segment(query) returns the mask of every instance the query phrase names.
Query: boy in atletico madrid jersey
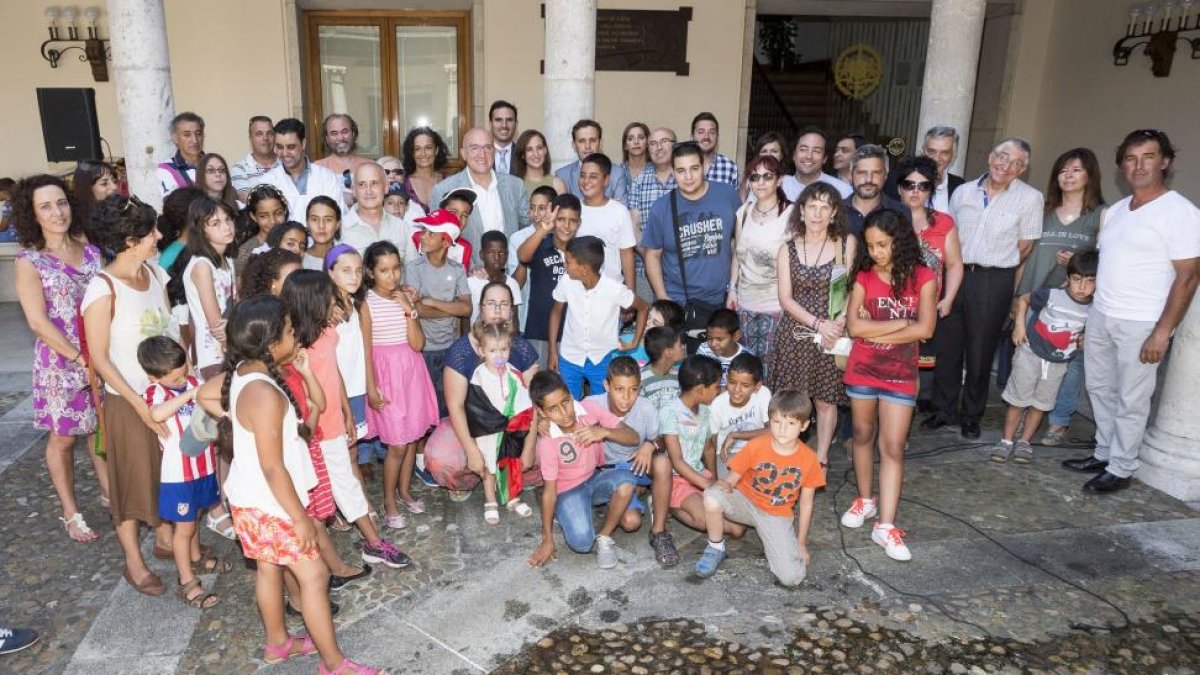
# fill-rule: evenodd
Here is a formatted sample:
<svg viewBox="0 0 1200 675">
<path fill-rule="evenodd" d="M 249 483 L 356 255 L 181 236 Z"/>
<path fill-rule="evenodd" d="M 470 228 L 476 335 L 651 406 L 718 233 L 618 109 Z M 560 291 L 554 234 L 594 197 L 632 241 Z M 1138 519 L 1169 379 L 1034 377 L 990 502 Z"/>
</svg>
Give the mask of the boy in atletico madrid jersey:
<svg viewBox="0 0 1200 675">
<path fill-rule="evenodd" d="M 696 565 L 695 573 L 703 579 L 712 576 L 726 555 L 724 533 L 727 519 L 754 527 L 758 532 L 772 573 L 784 586 L 796 586 L 804 580 L 810 556 L 807 546 L 808 532 L 812 517 L 815 490 L 825 485 L 825 477 L 814 452 L 798 439 L 808 425 L 811 409 L 809 399 L 797 390 L 782 390 L 772 397 L 768 410 L 770 434 L 753 439 L 729 461 L 729 476 L 717 481 L 704 492 L 705 521 L 709 539 L 708 545 Z M 793 509 L 799 501 L 799 519 L 793 531 Z"/>
</svg>

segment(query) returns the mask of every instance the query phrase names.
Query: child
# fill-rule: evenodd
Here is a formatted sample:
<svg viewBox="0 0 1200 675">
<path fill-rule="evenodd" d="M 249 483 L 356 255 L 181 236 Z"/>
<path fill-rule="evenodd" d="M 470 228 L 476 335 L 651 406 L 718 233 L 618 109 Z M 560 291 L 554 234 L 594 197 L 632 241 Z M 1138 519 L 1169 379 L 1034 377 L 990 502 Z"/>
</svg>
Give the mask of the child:
<svg viewBox="0 0 1200 675">
<path fill-rule="evenodd" d="M 575 195 L 565 194 L 553 198 L 551 216 L 536 223 L 533 232 L 518 249 L 518 260 L 529 268 L 529 298 L 524 335 L 538 351 L 541 368 L 548 366 L 549 342 L 560 340 L 561 334 L 551 335 L 549 331 L 549 317 L 554 303 L 553 292 L 565 272 L 565 258 L 567 246 L 574 237 L 580 225 L 581 204 Z"/>
<path fill-rule="evenodd" d="M 920 244 L 909 222 L 894 210 L 874 211 L 863 224 L 864 245 L 860 248 L 851 276 L 854 280 L 847 309 L 847 326 L 854 339 L 844 377 L 853 417 L 853 454 L 858 496 L 840 520 L 844 527 L 857 528 L 878 511 L 880 517 L 872 532 L 872 540 L 883 547 L 890 558 L 906 562 L 912 556 L 903 539 L 905 533 L 894 525 L 902 486 L 903 455 L 916 401 L 920 341 L 931 338 L 936 321 L 936 277 L 922 262 Z M 880 502 L 872 498 L 873 446 L 878 443 L 880 459 Z"/>
<path fill-rule="evenodd" d="M 282 224 L 274 226 L 268 234 L 264 245 L 269 249 L 281 248 L 303 256 L 306 252 L 308 244 L 308 232 L 301 223 L 294 221 L 288 221 Z"/>
<path fill-rule="evenodd" d="M 613 168 L 611 160 L 603 153 L 592 153 L 583 158 L 580 166 L 578 184 L 583 200 L 579 236 L 597 236 L 604 244 L 604 275 L 633 289 L 634 285 L 634 251 L 637 241 L 629 209 L 623 203 L 606 197 L 606 191 Z"/>
<path fill-rule="evenodd" d="M 284 283 L 288 276 L 302 267 L 302 260 L 300 256 L 290 251 L 282 249 L 272 249 L 263 253 L 252 255 L 242 268 L 238 286 L 239 298 L 243 300 L 261 295 L 279 296 Z"/>
<path fill-rule="evenodd" d="M 618 557 L 612 536 L 633 496 L 636 478 L 630 470 L 618 469 L 597 473 L 596 469 L 604 464 L 603 440 L 612 439 L 628 445 L 637 444 L 637 435 L 604 409 L 597 410 L 600 416 L 594 417 L 575 401 L 560 375 L 550 371 L 539 371 L 530 382 L 530 397 L 540 413 L 549 420 L 548 431 L 537 439 L 537 455 L 543 479 L 542 514 L 542 542 L 527 561 L 531 566 L 540 567 L 556 556 L 552 529 L 555 519 L 561 525 L 566 546 L 578 553 L 589 553 L 595 544 L 600 569 L 611 569 L 617 565 Z M 608 506 L 602 527 L 597 533 L 593 520 L 593 507 L 607 502 Z"/>
<path fill-rule="evenodd" d="M 645 323 L 646 305 L 630 288 L 601 273 L 605 253 L 603 241 L 593 236 L 575 237 L 566 247 L 566 278 L 560 280 L 553 293 L 555 304 L 550 313 L 550 335 L 556 334 L 566 312 L 566 320 L 561 345 L 551 341 L 549 348 L 549 369 L 560 372 L 576 400 L 582 399 L 584 379 L 590 384 L 592 393 L 603 392 L 607 367 L 613 348 L 632 349 L 641 339 Z M 619 339 L 619 323 L 621 310 L 633 306 L 637 314 L 635 333 L 632 343 L 621 343 Z M 558 358 L 560 347 L 564 358 Z"/>
<path fill-rule="evenodd" d="M 669 326 L 678 331 L 682 330 L 684 323 L 684 316 L 682 306 L 670 299 L 655 300 L 650 306 L 647 315 L 646 330 L 662 326 Z M 634 350 L 623 353 L 636 360 L 640 368 L 644 368 L 651 362 L 643 340 Z"/>
<path fill-rule="evenodd" d="M 268 233 L 277 225 L 284 223 L 288 219 L 289 208 L 286 198 L 277 188 L 269 184 L 260 184 L 250 191 L 246 207 L 241 213 L 244 223 L 238 237 L 237 267 L 239 272 L 254 250 L 265 244 Z"/>
<path fill-rule="evenodd" d="M 338 369 L 337 352 L 339 337 L 337 329 L 331 324 L 337 291 L 329 276 L 316 270 L 301 270 L 290 276 L 285 284 L 282 297 L 293 325 L 298 344 L 308 351 L 310 369 L 317 386 L 323 392 L 326 402 L 316 421 L 319 455 L 328 475 L 333 501 L 348 521 L 355 523 L 363 536 L 362 553 L 364 564 L 361 570 L 355 570 L 336 558 L 330 560 L 330 569 L 335 570 L 334 583 L 336 588 L 371 573 L 367 562 L 382 563 L 394 568 L 406 567 L 410 562 L 409 557 L 381 538 L 369 516 L 369 505 L 362 486 L 354 472 L 348 442 L 348 428 L 352 428 L 353 420 L 345 388 Z"/>
<path fill-rule="evenodd" d="M 421 233 L 416 224 L 423 218 L 433 218 L 434 222 L 458 224 L 459 234 L 453 239 L 447 253 L 447 258 L 461 265 L 465 268 L 471 263 L 473 250 L 472 244 L 462 237 L 461 233 L 466 227 L 473 209 L 476 195 L 472 188 L 457 188 L 442 198 L 439 208 L 428 214 L 419 213 L 419 207 L 409 211 L 414 227 L 413 240 L 417 248 L 421 248 Z"/>
<path fill-rule="evenodd" d="M 825 477 L 814 452 L 798 439 L 809 423 L 812 407 L 807 396 L 796 390 L 782 390 L 771 399 L 769 412 L 770 434 L 753 440 L 728 463 L 729 475 L 705 490 L 703 501 L 709 542 L 694 569 L 698 577 L 705 578 L 713 576 L 726 554 L 724 536 L 727 520 L 753 526 L 759 534 L 770 569 L 783 586 L 797 586 L 804 580 L 810 558 L 807 543 L 816 489 L 825 485 Z M 799 502 L 799 519 L 793 531 L 793 509 Z"/>
<path fill-rule="evenodd" d="M 740 321 L 736 312 L 724 307 L 713 312 L 706 325 L 706 341 L 699 346 L 697 354 L 714 358 L 718 360 L 722 367 L 721 388 L 725 388 L 730 364 L 735 357 L 745 352 L 740 342 L 741 336 Z"/>
<path fill-rule="evenodd" d="M 1080 356 L 1076 348 L 1081 345 L 1089 306 L 1095 290 L 1099 253 L 1091 251 L 1072 256 L 1067 265 L 1068 278 L 1064 288 L 1045 287 L 1019 297 L 1014 321 L 1013 342 L 1017 347 L 1013 358 L 1012 371 L 1002 397 L 1009 404 L 1002 437 L 991 453 L 991 461 L 1003 463 L 1011 457 L 1015 463 L 1026 464 L 1033 461 L 1033 450 L 1030 442 L 1040 425 L 1044 414 L 1054 409 L 1058 392 L 1070 361 Z M 1022 436 L 1014 445 L 1013 438 L 1023 413 L 1025 417 Z M 1027 318 L 1027 312 L 1031 307 L 1034 313 Z"/>
<path fill-rule="evenodd" d="M 394 217 L 403 219 L 408 208 L 409 201 L 409 197 L 402 183 L 390 183 L 384 201 L 383 206 L 385 211 Z"/>
<path fill-rule="evenodd" d="M 741 450 L 749 440 L 768 434 L 768 410 L 771 399 L 771 391 L 762 385 L 764 369 L 762 359 L 746 351 L 733 358 L 728 367 L 726 389 L 715 399 L 711 407 L 711 432 L 716 435 L 718 477 L 723 478 L 727 475 L 727 464 L 733 454 Z"/>
<path fill-rule="evenodd" d="M 235 294 L 234 269 L 230 255 L 235 233 L 233 210 L 225 202 L 206 196 L 195 199 L 188 209 L 187 252 L 190 256 L 182 275 L 182 284 L 187 303 L 193 334 L 197 370 L 203 378 L 211 377 L 221 371 L 224 358 L 224 312 Z"/>
<path fill-rule="evenodd" d="M 227 332 L 228 368 L 219 406 L 228 414 L 220 423 L 222 435 L 232 440 L 233 460 L 225 485 L 232 509 L 234 526 L 246 556 L 257 561 L 256 596 L 266 635 L 263 660 L 275 664 L 297 656 L 319 653 L 322 671 L 335 672 L 356 668 L 358 673 L 379 673 L 348 660 L 338 648 L 328 596 L 329 570 L 320 559 L 316 524 L 307 516 L 308 490 L 318 482 L 306 447 L 312 431 L 300 421 L 299 404 L 284 384 L 278 367 L 294 359 L 298 350 L 292 328 L 279 299 L 261 296 L 237 304 L 231 312 Z M 283 569 L 290 569 L 299 583 L 304 598 L 302 614 L 310 636 L 302 637 L 287 634 L 282 599 Z"/>
<path fill-rule="evenodd" d="M 482 235 L 480 246 L 480 257 L 484 267 L 468 276 L 467 281 L 472 309 L 469 325 L 473 324 L 478 320 L 479 314 L 480 292 L 489 282 L 504 283 L 509 286 L 518 305 L 522 304 L 522 288 L 525 282 L 526 272 L 525 267 L 519 267 L 515 272 L 515 276 L 510 276 L 507 271 L 509 256 L 509 242 L 503 231 L 490 230 Z"/>
<path fill-rule="evenodd" d="M 484 518 L 489 525 L 499 525 L 499 505 L 502 501 L 508 510 L 522 517 L 532 516 L 532 509 L 519 499 L 522 492 L 522 449 L 532 418 L 532 404 L 521 372 L 508 362 L 513 341 L 508 327 L 497 324 L 481 323 L 473 324 L 472 335 L 480 361 L 470 379 L 466 402 L 468 428 L 482 455 L 487 469 L 484 478 L 485 501 Z"/>
<path fill-rule="evenodd" d="M 720 366 L 716 359 L 695 355 L 684 360 L 678 375 L 680 395 L 659 411 L 660 430 L 674 471 L 669 504 L 671 514 L 688 527 L 701 531 L 705 529 L 705 513 L 702 492 L 712 484 L 715 476 L 715 440 L 711 432 L 710 406 L 719 392 Z M 726 532 L 739 538 L 744 531 L 744 527 L 728 522 Z"/>
<path fill-rule="evenodd" d="M 644 344 L 650 363 L 642 368 L 640 375 L 641 381 L 641 396 L 649 399 L 654 405 L 656 410 L 660 412 L 679 396 L 678 369 L 677 365 L 685 354 L 680 332 L 669 326 L 661 326 L 647 330 Z"/>
<path fill-rule="evenodd" d="M 652 487 L 653 499 L 653 520 L 650 532 L 650 540 L 657 562 L 664 567 L 671 567 L 678 563 L 678 553 L 670 533 L 666 531 L 666 524 L 671 485 L 671 463 L 666 454 L 658 451 L 657 441 L 659 436 L 658 412 L 651 401 L 639 395 L 641 381 L 638 365 L 630 356 L 619 356 L 612 359 L 607 369 L 606 392 L 591 396 L 583 401 L 583 408 L 594 417 L 602 416 L 607 411 L 635 432 L 639 438 L 636 445 L 623 444 L 612 440 L 605 441 L 605 463 L 602 470 L 629 470 L 634 472 L 638 488 Z M 640 528 L 646 507 L 640 498 L 635 494 L 620 521 L 620 527 L 629 533 Z"/>
<path fill-rule="evenodd" d="M 370 433 L 389 447 L 384 466 L 384 501 L 388 527 L 395 529 L 405 528 L 407 521 L 396 506 L 397 496 L 411 513 L 424 512 L 424 503 L 412 497 L 410 490 L 417 444 L 438 421 L 437 399 L 426 361 L 419 355 L 426 341 L 417 309 L 401 289 L 402 261 L 397 247 L 386 240 L 370 245 L 363 256 L 368 290 L 360 314 L 367 368 L 366 377 L 368 403 L 367 420 Z"/>
<path fill-rule="evenodd" d="M 324 271 L 324 258 L 336 244 L 341 235 L 341 209 L 334 200 L 324 195 L 317 195 L 307 205 L 306 221 L 308 233 L 311 238 L 311 245 L 304 251 L 302 259 L 304 269 Z"/>
<path fill-rule="evenodd" d="M 530 288 L 529 278 L 530 266 L 519 260 L 519 252 L 523 244 L 527 241 L 539 230 L 548 228 L 552 230 L 554 221 L 551 211 L 551 206 L 558 194 L 549 184 L 536 187 L 530 194 L 528 215 L 530 224 L 509 235 L 508 242 L 511 253 L 509 257 L 509 271 L 513 275 L 521 274 L 522 296 L 519 308 L 519 326 L 526 326 L 529 306 Z M 547 296 L 552 290 L 552 286 L 547 291 Z"/>
<path fill-rule="evenodd" d="M 150 382 L 144 397 L 153 422 L 166 422 L 167 436 L 159 438 L 162 458 L 158 513 L 160 519 L 174 523 L 172 546 L 179 584 L 178 597 L 192 608 L 208 609 L 219 603 L 220 597 L 204 590 L 192 567 L 200 562 L 203 573 L 223 573 L 232 570 L 232 562 L 214 557 L 203 559 L 198 537 L 197 523 L 202 511 L 219 504 L 219 497 L 214 454 L 210 445 L 197 456 L 184 455 L 180 442 L 185 430 L 189 428 L 199 384 L 190 374 L 186 352 L 178 343 L 165 335 L 145 339 L 138 347 L 137 357 Z"/>
<path fill-rule="evenodd" d="M 415 292 L 414 306 L 420 317 L 420 325 L 424 337 L 422 354 L 428 373 L 432 376 L 439 418 L 447 415 L 442 376 L 445 353 L 459 336 L 461 319 L 470 315 L 471 309 L 470 293 L 463 265 L 448 258 L 448 251 L 460 234 L 458 223 L 448 211 L 438 210 L 428 216 L 417 219 L 415 226 L 419 228 L 422 257 L 410 263 L 405 271 L 406 282 Z"/>
<path fill-rule="evenodd" d="M 372 459 L 383 462 L 386 457 L 386 447 L 368 442 L 357 443 L 368 436 L 366 417 L 366 358 L 359 310 L 365 298 L 365 289 L 363 285 L 363 265 L 361 255 L 351 246 L 339 243 L 326 255 L 325 266 L 337 290 L 337 305 L 341 310 L 341 318 L 334 322 L 339 338 L 337 344 L 336 359 L 346 392 L 350 414 L 347 424 L 353 419 L 354 429 L 348 439 L 351 454 L 360 470 L 360 478 L 369 479 Z"/>
</svg>

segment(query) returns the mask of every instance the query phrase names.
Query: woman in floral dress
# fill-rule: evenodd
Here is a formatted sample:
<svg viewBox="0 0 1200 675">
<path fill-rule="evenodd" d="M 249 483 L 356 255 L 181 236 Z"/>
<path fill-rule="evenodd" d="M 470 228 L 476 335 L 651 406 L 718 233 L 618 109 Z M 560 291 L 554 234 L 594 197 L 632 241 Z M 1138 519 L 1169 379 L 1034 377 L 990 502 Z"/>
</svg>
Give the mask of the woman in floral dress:
<svg viewBox="0 0 1200 675">
<path fill-rule="evenodd" d="M 88 526 L 75 500 L 74 450 L 78 436 L 89 436 L 96 430 L 97 420 L 89 388 L 81 339 L 79 308 L 86 286 L 103 264 L 99 250 L 88 243 L 71 198 L 62 180 L 48 175 L 36 175 L 20 181 L 14 195 L 16 233 L 22 249 L 17 257 L 15 279 L 17 295 L 31 331 L 36 335 L 33 366 L 34 427 L 50 432 L 46 450 L 46 465 L 62 507 L 61 520 L 72 541 L 89 542 L 99 537 Z M 107 507 L 108 484 L 105 460 L 93 450 L 90 441 L 87 446 L 101 489 L 101 502 Z"/>
</svg>

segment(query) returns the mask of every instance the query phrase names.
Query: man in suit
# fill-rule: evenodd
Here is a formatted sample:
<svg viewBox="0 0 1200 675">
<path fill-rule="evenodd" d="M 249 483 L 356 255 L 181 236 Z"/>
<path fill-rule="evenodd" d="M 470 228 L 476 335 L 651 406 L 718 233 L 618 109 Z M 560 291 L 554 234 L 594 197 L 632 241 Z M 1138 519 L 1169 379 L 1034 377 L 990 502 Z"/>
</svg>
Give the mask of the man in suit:
<svg viewBox="0 0 1200 675">
<path fill-rule="evenodd" d="M 477 195 L 473 210 L 460 235 L 471 244 L 472 252 L 468 270 L 480 266 L 481 239 L 484 232 L 492 230 L 503 231 L 509 238 L 518 230 L 529 225 L 529 204 L 522 180 L 509 174 L 496 172 L 494 168 L 495 146 L 491 132 L 483 128 L 472 128 L 466 132 L 461 143 L 460 154 L 466 165 L 463 171 L 448 177 L 433 187 L 430 204 L 438 204 L 446 194 L 457 188 L 471 188 Z"/>
<path fill-rule="evenodd" d="M 489 124 L 496 148 L 495 159 L 495 169 L 498 173 L 510 174 L 518 112 L 515 105 L 504 100 L 497 100 L 491 104 L 489 111 Z"/>
<path fill-rule="evenodd" d="M 933 126 L 926 132 L 922 151 L 925 156 L 934 160 L 937 166 L 937 184 L 930 198 L 933 209 L 948 214 L 950 197 L 958 187 L 964 183 L 964 179 L 960 176 L 949 173 L 948 168 L 956 158 L 959 141 L 959 135 L 954 127 L 946 126 Z M 890 175 L 885 187 L 885 194 L 893 199 L 899 200 L 897 185 L 898 175 Z"/>
</svg>

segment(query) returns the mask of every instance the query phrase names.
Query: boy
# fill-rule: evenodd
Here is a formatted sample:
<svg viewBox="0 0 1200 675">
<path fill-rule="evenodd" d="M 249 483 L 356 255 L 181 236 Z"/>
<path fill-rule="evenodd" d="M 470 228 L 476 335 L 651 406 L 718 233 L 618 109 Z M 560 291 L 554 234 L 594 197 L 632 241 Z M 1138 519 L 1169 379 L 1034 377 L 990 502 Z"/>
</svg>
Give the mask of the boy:
<svg viewBox="0 0 1200 675">
<path fill-rule="evenodd" d="M 599 417 L 606 411 L 615 416 L 638 435 L 637 445 L 622 444 L 611 439 L 605 442 L 605 464 L 602 470 L 632 470 L 637 478 L 636 484 L 639 488 L 652 487 L 653 501 L 653 520 L 650 533 L 650 540 L 657 562 L 664 567 L 671 567 L 678 563 L 678 553 L 671 535 L 666 529 L 671 482 L 671 464 L 666 454 L 658 451 L 657 441 L 659 434 L 658 412 L 649 400 L 639 395 L 640 375 L 636 361 L 627 355 L 612 358 L 607 371 L 606 392 L 588 397 L 583 402 L 583 408 L 595 417 Z M 636 493 L 620 520 L 620 527 L 629 533 L 640 528 L 646 507 Z"/>
<path fill-rule="evenodd" d="M 661 411 L 679 396 L 678 370 L 677 363 L 685 356 L 680 333 L 670 326 L 661 326 L 647 330 L 644 345 L 650 362 L 641 370 L 641 395 L 651 401 L 657 411 Z"/>
<path fill-rule="evenodd" d="M 659 422 L 663 440 L 674 471 L 669 502 L 670 513 L 688 527 L 703 531 L 705 527 L 703 492 L 712 484 L 715 474 L 715 440 L 711 433 L 710 406 L 719 392 L 720 366 L 713 358 L 695 355 L 687 358 L 680 367 L 678 377 L 680 394 L 660 411 Z M 740 525 L 730 523 L 727 532 L 739 538 L 745 529 Z"/>
<path fill-rule="evenodd" d="M 810 558 L 807 543 L 816 489 L 825 485 L 825 478 L 814 452 L 798 439 L 808 425 L 811 409 L 808 397 L 795 390 L 784 390 L 777 393 L 769 403 L 770 435 L 754 439 L 730 461 L 728 478 L 717 481 L 704 492 L 703 502 L 709 542 L 694 569 L 698 577 L 705 578 L 712 576 L 726 555 L 724 533 L 728 531 L 728 520 L 751 526 L 758 531 L 770 569 L 780 583 L 786 586 L 796 586 L 804 580 Z M 794 533 L 792 529 L 794 505 L 800 504 L 799 517 Z"/>
<path fill-rule="evenodd" d="M 466 276 L 463 266 L 447 257 L 449 249 L 460 233 L 457 218 L 448 211 L 440 209 L 414 222 L 420 233 L 420 249 L 424 256 L 406 265 L 404 283 L 415 291 L 420 323 L 425 336 L 425 345 L 422 354 L 434 385 L 441 417 L 447 416 L 443 385 L 443 378 L 437 375 L 443 371 L 445 353 L 459 336 L 460 318 L 469 316 L 472 308 Z"/>
<path fill-rule="evenodd" d="M 143 395 L 153 421 L 165 424 L 167 435 L 159 437 L 162 459 L 158 511 L 159 518 L 174 524 L 172 548 L 180 585 L 180 597 L 193 608 L 208 609 L 220 601 L 216 595 L 205 591 L 193 569 L 194 562 L 202 559 L 197 525 L 201 512 L 219 503 L 214 453 L 211 445 L 186 444 L 189 453 L 198 450 L 198 454 L 185 454 L 182 438 L 190 426 L 199 385 L 195 377 L 190 375 L 186 351 L 176 342 L 167 336 L 155 336 L 142 341 L 137 350 L 138 363 L 149 376 L 150 383 Z M 230 561 L 207 557 L 198 564 L 202 573 L 227 572 L 232 568 Z"/>
<path fill-rule="evenodd" d="M 447 255 L 449 259 L 460 264 L 466 269 L 470 262 L 473 249 L 472 244 L 461 236 L 462 230 L 466 227 L 476 199 L 476 193 L 471 188 L 456 188 L 443 197 L 438 208 L 449 212 L 456 217 L 460 235 L 456 237 Z M 420 249 L 419 232 L 414 234 L 414 240 Z"/>
<path fill-rule="evenodd" d="M 524 335 L 538 351 L 540 364 L 543 369 L 548 365 L 549 342 L 560 340 L 560 334 L 551 335 L 549 331 L 549 316 L 554 303 L 552 293 L 565 272 L 566 247 L 574 237 L 580 225 L 581 204 L 573 194 L 563 194 L 553 198 L 549 216 L 535 221 L 534 231 L 518 248 L 517 254 L 518 260 L 529 268 L 529 297 Z M 531 211 L 534 200 L 531 196 Z"/>
<path fill-rule="evenodd" d="M 407 210 L 409 202 L 409 197 L 405 189 L 402 184 L 390 184 L 383 203 L 385 211 L 395 217 L 403 219 Z"/>
<path fill-rule="evenodd" d="M 608 363 L 614 348 L 632 349 L 641 338 L 644 329 L 647 306 L 630 288 L 600 273 L 604 258 L 604 246 L 599 238 L 592 236 L 577 236 L 567 245 L 565 259 L 566 276 L 560 279 L 552 294 L 555 303 L 550 313 L 549 335 L 556 335 L 565 313 L 565 326 L 561 343 L 549 341 L 548 368 L 560 373 L 575 398 L 582 399 L 584 379 L 590 384 L 592 393 L 603 392 Z M 621 310 L 632 306 L 636 312 L 635 336 L 630 343 L 622 343 L 619 338 L 619 321 Z"/>
<path fill-rule="evenodd" d="M 551 206 L 558 193 L 552 186 L 543 185 L 534 189 L 530 195 L 528 212 L 530 224 L 511 234 L 508 239 L 511 253 L 509 257 L 509 273 L 516 278 L 520 278 L 522 285 L 522 301 L 519 306 L 519 326 L 526 327 L 530 292 L 529 274 L 530 268 L 519 259 L 519 253 L 522 246 L 544 223 L 549 222 L 549 227 L 553 227 L 553 218 L 551 214 Z M 541 352 L 541 364 L 544 368 L 545 353 Z"/>
<path fill-rule="evenodd" d="M 637 241 L 631 217 L 627 208 L 621 203 L 606 196 L 605 192 L 613 168 L 611 160 L 605 154 L 593 153 L 583 158 L 579 171 L 579 188 L 583 196 L 582 222 L 578 236 L 590 235 L 599 237 L 604 243 L 605 251 L 604 275 L 624 283 L 628 288 L 634 289 L 634 251 Z"/>
<path fill-rule="evenodd" d="M 537 439 L 537 457 L 543 479 L 542 504 L 542 541 L 527 561 L 531 566 L 539 567 L 556 557 L 552 529 L 554 520 L 559 521 L 567 547 L 578 553 L 589 553 L 596 546 L 598 567 L 609 570 L 617 565 L 618 558 L 612 536 L 634 494 L 635 476 L 630 470 L 614 469 L 597 473 L 596 469 L 604 464 L 603 441 L 610 439 L 628 445 L 637 444 L 637 434 L 604 409 L 597 409 L 595 417 L 574 400 L 560 376 L 550 371 L 539 371 L 530 381 L 529 394 L 540 415 L 549 420 L 548 430 Z M 608 507 L 602 527 L 597 534 L 593 521 L 593 508 L 608 502 Z"/>
<path fill-rule="evenodd" d="M 1081 346 L 1086 319 L 1095 289 L 1099 255 L 1095 250 L 1074 255 L 1067 264 L 1068 277 L 1064 288 L 1045 288 L 1018 297 L 1012 340 L 1018 348 L 1014 354 L 1011 373 L 1001 398 L 1009 404 L 1001 440 L 992 450 L 991 461 L 1004 463 L 1011 457 L 1016 464 L 1027 464 L 1033 461 L 1033 450 L 1030 442 L 1040 425 L 1044 414 L 1054 409 L 1058 392 L 1069 362 L 1078 355 L 1077 347 Z M 1012 438 L 1023 413 L 1025 420 L 1021 438 L 1014 443 Z M 1026 314 L 1031 307 L 1034 313 L 1027 321 Z"/>
<path fill-rule="evenodd" d="M 728 369 L 726 390 L 716 397 L 711 407 L 711 431 L 716 435 L 718 477 L 724 478 L 729 473 L 726 465 L 732 455 L 742 449 L 749 440 L 768 434 L 768 411 L 771 398 L 770 390 L 762 385 L 764 367 L 761 359 L 748 352 L 743 352 L 732 359 Z"/>
<path fill-rule="evenodd" d="M 472 309 L 468 326 L 478 320 L 480 295 L 484 287 L 490 283 L 505 283 L 511 291 L 516 305 L 522 305 L 522 290 L 525 280 L 525 267 L 517 268 L 515 277 L 508 274 L 509 242 L 503 231 L 487 231 L 481 236 L 480 257 L 483 263 L 483 268 L 472 273 L 467 279 Z"/>
<path fill-rule="evenodd" d="M 725 387 L 730 364 L 735 357 L 746 351 L 739 343 L 741 337 L 740 328 L 740 321 L 736 312 L 726 308 L 721 308 L 712 313 L 706 325 L 706 341 L 699 346 L 696 354 L 716 358 L 722 366 L 721 388 Z"/>
</svg>

